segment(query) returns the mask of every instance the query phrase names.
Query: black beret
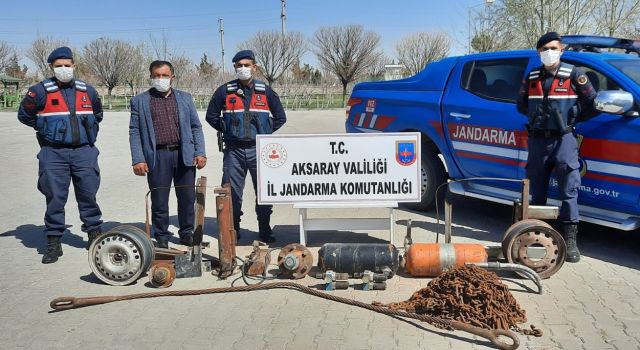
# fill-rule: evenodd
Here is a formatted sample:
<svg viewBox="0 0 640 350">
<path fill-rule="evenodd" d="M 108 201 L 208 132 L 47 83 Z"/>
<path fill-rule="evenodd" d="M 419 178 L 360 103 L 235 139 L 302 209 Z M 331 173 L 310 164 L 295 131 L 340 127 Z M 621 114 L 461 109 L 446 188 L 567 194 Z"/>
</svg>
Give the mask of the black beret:
<svg viewBox="0 0 640 350">
<path fill-rule="evenodd" d="M 547 32 L 547 33 L 541 36 L 537 42 L 536 47 L 536 49 L 539 49 L 546 44 L 552 41 L 561 41 L 561 39 L 560 35 L 556 32 Z"/>
<path fill-rule="evenodd" d="M 232 60 L 232 63 L 238 62 L 239 60 L 246 59 L 250 59 L 255 61 L 255 57 L 253 52 L 250 50 L 241 50 L 235 54 Z"/>
<path fill-rule="evenodd" d="M 68 47 L 59 47 L 52 51 L 48 57 L 47 61 L 48 63 L 52 63 L 57 59 L 73 59 L 72 52 L 72 50 Z"/>
</svg>

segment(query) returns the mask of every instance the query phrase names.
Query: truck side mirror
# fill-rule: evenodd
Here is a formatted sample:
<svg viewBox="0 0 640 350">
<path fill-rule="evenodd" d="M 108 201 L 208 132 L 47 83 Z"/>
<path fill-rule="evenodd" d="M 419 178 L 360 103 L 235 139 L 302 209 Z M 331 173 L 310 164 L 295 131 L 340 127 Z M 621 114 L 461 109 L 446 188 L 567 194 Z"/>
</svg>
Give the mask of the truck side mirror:
<svg viewBox="0 0 640 350">
<path fill-rule="evenodd" d="M 629 92 L 616 90 L 599 91 L 594 101 L 595 109 L 604 113 L 617 114 L 625 114 L 633 107 L 633 96 Z"/>
</svg>

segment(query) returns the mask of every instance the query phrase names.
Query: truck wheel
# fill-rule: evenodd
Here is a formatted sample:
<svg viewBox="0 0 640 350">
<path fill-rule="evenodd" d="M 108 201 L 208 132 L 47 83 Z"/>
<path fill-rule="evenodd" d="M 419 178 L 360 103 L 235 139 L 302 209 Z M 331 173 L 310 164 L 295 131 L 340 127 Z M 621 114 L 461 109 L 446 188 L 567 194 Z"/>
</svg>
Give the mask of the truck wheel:
<svg viewBox="0 0 640 350">
<path fill-rule="evenodd" d="M 437 154 L 423 154 L 421 169 L 421 183 L 420 185 L 422 194 L 420 202 L 411 203 L 407 203 L 407 207 L 414 210 L 425 211 L 434 208 L 436 203 L 436 189 L 441 185 L 446 182 L 447 178 L 444 166 Z M 441 205 L 444 203 L 444 199 L 446 192 L 446 188 L 443 186 L 438 192 L 438 204 Z"/>
</svg>

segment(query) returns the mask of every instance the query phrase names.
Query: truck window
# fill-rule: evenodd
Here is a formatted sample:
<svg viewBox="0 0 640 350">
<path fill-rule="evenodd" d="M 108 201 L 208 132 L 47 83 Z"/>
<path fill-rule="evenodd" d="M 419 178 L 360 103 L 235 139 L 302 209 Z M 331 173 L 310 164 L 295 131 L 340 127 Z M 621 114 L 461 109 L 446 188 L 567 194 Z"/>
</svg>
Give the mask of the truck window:
<svg viewBox="0 0 640 350">
<path fill-rule="evenodd" d="M 614 66 L 627 76 L 633 80 L 636 84 L 640 85 L 640 61 L 636 60 L 611 60 L 608 62 Z"/>
<path fill-rule="evenodd" d="M 480 97 L 504 102 L 515 103 L 517 99 L 520 86 L 528 62 L 528 58 L 510 58 L 512 59 L 480 60 L 467 62 L 463 68 L 461 80 L 462 88 Z"/>
<path fill-rule="evenodd" d="M 604 74 L 597 70 L 581 63 L 575 62 L 567 62 L 572 64 L 576 67 L 584 71 L 596 91 L 605 90 L 622 90 L 618 84 Z"/>
</svg>

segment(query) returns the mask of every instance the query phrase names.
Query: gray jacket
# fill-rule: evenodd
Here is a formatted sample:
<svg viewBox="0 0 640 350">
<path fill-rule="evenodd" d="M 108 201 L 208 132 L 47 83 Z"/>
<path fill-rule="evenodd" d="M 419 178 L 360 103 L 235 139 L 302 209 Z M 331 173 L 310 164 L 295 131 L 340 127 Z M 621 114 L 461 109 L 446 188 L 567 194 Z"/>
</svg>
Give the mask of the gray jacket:
<svg viewBox="0 0 640 350">
<path fill-rule="evenodd" d="M 131 101 L 131 113 L 129 129 L 129 138 L 132 160 L 132 165 L 139 163 L 146 162 L 151 171 L 155 165 L 155 159 L 156 139 L 150 109 L 150 92 L 146 91 L 135 96 Z M 172 93 L 175 94 L 178 107 L 178 114 L 180 129 L 182 158 L 186 166 L 193 166 L 193 159 L 197 156 L 206 156 L 204 137 L 201 124 L 191 94 L 177 89 L 172 89 Z"/>
</svg>

